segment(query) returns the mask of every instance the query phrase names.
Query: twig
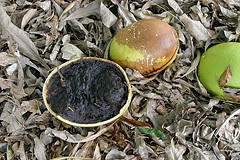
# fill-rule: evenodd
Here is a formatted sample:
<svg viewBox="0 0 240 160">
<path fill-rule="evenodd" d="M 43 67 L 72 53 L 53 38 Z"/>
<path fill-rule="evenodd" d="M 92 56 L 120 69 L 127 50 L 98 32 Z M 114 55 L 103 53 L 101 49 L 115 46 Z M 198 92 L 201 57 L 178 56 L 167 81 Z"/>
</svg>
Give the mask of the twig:
<svg viewBox="0 0 240 160">
<path fill-rule="evenodd" d="M 63 87 L 65 87 L 64 78 L 62 74 L 59 69 L 59 66 L 57 64 L 57 71 L 60 77 L 61 85 Z"/>
<path fill-rule="evenodd" d="M 151 127 L 151 125 L 145 122 L 138 121 L 134 119 L 130 119 L 123 116 L 121 116 L 120 119 L 121 120 L 125 122 L 129 123 L 135 126 L 146 126 Z"/>
</svg>

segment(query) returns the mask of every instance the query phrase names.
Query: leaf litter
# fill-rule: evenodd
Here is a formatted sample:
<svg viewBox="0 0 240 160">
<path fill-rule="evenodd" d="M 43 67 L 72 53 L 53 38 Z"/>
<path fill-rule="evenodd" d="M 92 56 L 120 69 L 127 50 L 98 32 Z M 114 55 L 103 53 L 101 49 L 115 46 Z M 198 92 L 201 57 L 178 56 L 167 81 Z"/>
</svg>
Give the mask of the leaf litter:
<svg viewBox="0 0 240 160">
<path fill-rule="evenodd" d="M 240 22 L 238 17 L 240 4 L 238 0 L 228 1 L 224 0 L 218 1 L 214 0 L 190 1 L 174 0 L 130 1 L 117 0 L 105 1 L 81 0 L 77 1 L 61 0 L 42 0 L 34 3 L 29 1 L 1 1 L 0 6 L 0 91 L 0 159 L 74 159 L 121 159 L 125 160 L 138 159 L 240 159 L 239 102 L 230 102 L 216 99 L 208 95 L 205 88 L 200 83 L 197 76 L 197 68 L 201 54 L 212 45 L 223 42 L 232 41 L 239 41 L 239 30 Z M 133 125 L 119 120 L 114 123 L 95 128 L 77 128 L 61 123 L 49 114 L 43 103 L 41 95 L 43 84 L 49 71 L 67 60 L 79 57 L 88 56 L 103 57 L 113 36 L 122 28 L 138 20 L 147 18 L 160 18 L 176 28 L 181 45 L 175 62 L 160 74 L 146 78 L 142 76 L 135 70 L 126 69 L 134 94 L 131 105 L 125 117 L 140 121 L 145 117 L 145 122 L 152 126 L 139 129 Z M 223 88 L 226 95 L 240 100 L 239 89 L 226 88 L 225 84 L 231 77 L 230 68 L 226 68 L 219 81 L 219 85 Z M 164 133 L 164 140 L 160 137 Z"/>
</svg>

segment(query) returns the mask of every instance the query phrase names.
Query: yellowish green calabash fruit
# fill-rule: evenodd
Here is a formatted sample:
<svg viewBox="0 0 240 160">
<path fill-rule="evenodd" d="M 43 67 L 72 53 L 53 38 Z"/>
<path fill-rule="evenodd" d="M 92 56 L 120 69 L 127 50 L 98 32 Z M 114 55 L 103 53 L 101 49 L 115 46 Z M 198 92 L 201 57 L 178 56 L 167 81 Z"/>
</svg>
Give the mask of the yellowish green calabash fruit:
<svg viewBox="0 0 240 160">
<path fill-rule="evenodd" d="M 216 45 L 210 48 L 202 54 L 198 68 L 198 73 L 199 79 L 200 81 L 210 94 L 217 97 L 217 98 L 230 99 L 231 101 L 231 98 L 227 97 L 224 93 L 224 89 L 219 87 L 219 82 L 220 78 L 229 66 L 229 68 L 232 73 L 230 80 L 225 84 L 224 88 L 240 89 L 240 43 L 236 42 L 226 42 L 228 43 L 224 43 Z"/>
<path fill-rule="evenodd" d="M 164 69 L 173 62 L 176 57 L 177 52 L 179 47 L 179 43 L 177 34 L 173 27 L 172 27 L 167 23 L 159 19 L 148 19 L 146 20 L 141 20 L 124 28 L 118 32 L 111 43 L 110 47 L 110 51 L 109 55 L 110 59 L 116 62 L 125 68 L 136 69 L 140 73 L 145 76 L 147 76 L 161 72 Z"/>
</svg>

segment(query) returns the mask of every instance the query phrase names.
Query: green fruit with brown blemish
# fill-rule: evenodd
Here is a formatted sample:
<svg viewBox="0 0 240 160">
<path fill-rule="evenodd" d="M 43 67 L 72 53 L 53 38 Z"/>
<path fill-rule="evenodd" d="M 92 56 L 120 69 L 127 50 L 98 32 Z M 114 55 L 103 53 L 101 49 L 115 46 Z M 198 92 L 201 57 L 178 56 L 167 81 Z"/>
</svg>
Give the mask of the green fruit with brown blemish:
<svg viewBox="0 0 240 160">
<path fill-rule="evenodd" d="M 179 45 L 178 37 L 176 32 L 173 27 L 172 27 L 167 23 L 159 19 L 147 19 L 145 20 L 141 20 L 124 28 L 118 32 L 111 43 L 110 47 L 110 51 L 109 55 L 110 59 L 116 62 L 125 68 L 136 69 L 140 73 L 145 76 L 147 76 L 161 72 L 164 69 L 173 62 L 176 57 L 178 51 Z"/>
<path fill-rule="evenodd" d="M 240 89 L 240 43 L 236 42 L 228 42 L 220 44 L 214 46 L 210 48 L 202 54 L 198 68 L 198 73 L 199 79 L 200 81 L 210 94 L 219 98 L 228 99 L 230 99 L 224 95 L 224 89 L 219 87 L 219 81 L 221 76 L 228 66 L 230 67 L 232 74 L 230 80 L 226 83 L 224 87 L 227 88 Z"/>
</svg>

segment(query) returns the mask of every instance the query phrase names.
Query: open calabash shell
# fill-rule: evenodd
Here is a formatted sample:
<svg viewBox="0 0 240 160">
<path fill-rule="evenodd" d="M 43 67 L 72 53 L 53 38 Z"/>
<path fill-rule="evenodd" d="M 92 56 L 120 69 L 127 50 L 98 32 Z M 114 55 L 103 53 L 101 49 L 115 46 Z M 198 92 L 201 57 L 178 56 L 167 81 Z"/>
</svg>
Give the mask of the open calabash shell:
<svg viewBox="0 0 240 160">
<path fill-rule="evenodd" d="M 93 127 L 100 126 L 105 124 L 110 123 L 116 120 L 122 116 L 127 110 L 130 105 L 132 97 L 132 91 L 130 83 L 126 74 L 122 67 L 120 66 L 116 63 L 105 59 L 93 57 L 82 57 L 84 58 L 80 58 L 69 61 L 62 64 L 58 68 L 56 68 L 50 73 L 45 82 L 43 88 L 42 96 L 43 96 L 44 103 L 50 113 L 59 120 L 67 124 L 77 127 Z M 62 68 L 74 62 L 79 61 L 83 61 L 85 60 L 92 60 L 101 61 L 112 64 L 120 70 L 124 77 L 127 85 L 128 93 L 126 102 L 124 106 L 122 107 L 117 115 L 107 120 L 95 123 L 87 124 L 82 124 L 70 121 L 57 114 L 53 111 L 51 106 L 48 102 L 47 100 L 48 96 L 48 92 L 49 84 L 51 78 L 54 74 L 58 72 L 58 69 L 60 70 Z"/>
<path fill-rule="evenodd" d="M 121 66 L 125 68 L 136 69 L 140 73 L 145 76 L 152 75 L 160 72 L 173 62 L 176 57 L 178 51 L 179 45 L 178 36 L 174 28 L 167 23 L 159 19 L 148 19 L 144 20 L 141 20 L 124 28 L 118 32 L 111 42 L 110 47 L 109 58 L 114 61 L 121 65 Z"/>
</svg>

